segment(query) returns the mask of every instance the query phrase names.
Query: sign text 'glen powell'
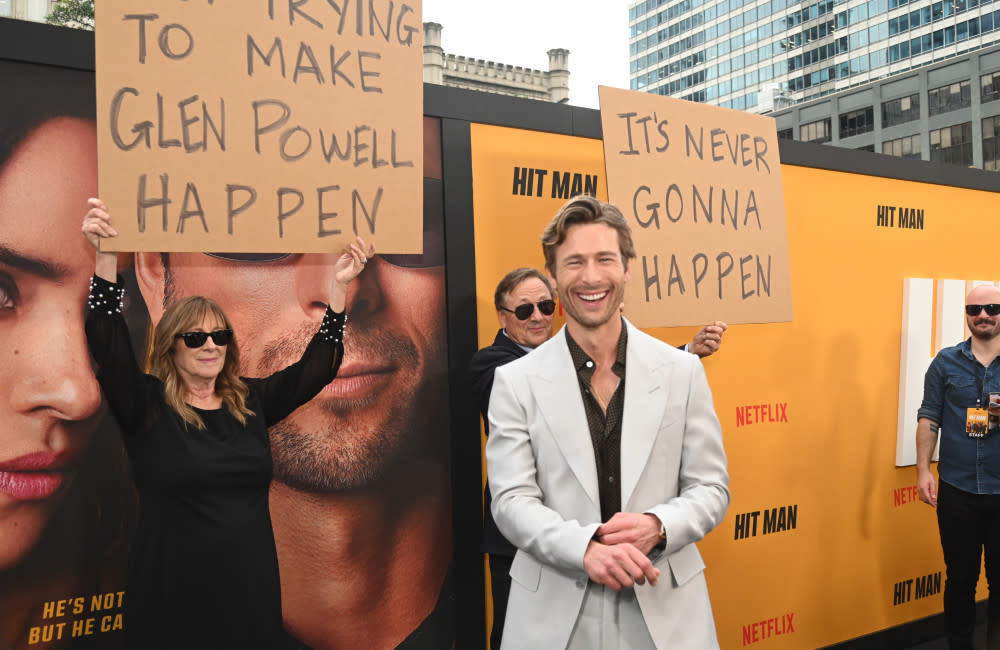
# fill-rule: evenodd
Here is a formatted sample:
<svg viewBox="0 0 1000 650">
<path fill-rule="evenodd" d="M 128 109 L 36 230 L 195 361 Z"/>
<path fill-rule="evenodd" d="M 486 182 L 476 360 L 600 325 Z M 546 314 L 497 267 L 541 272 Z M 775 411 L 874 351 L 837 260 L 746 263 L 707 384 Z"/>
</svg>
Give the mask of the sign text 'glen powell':
<svg viewBox="0 0 1000 650">
<path fill-rule="evenodd" d="M 641 327 L 692 325 L 722 319 L 732 323 L 784 322 L 792 320 L 792 299 L 787 236 L 779 154 L 774 122 L 772 118 L 643 93 L 603 87 L 599 89 L 609 200 L 621 209 L 632 226 L 638 252 L 627 287 L 626 314 Z"/>
<path fill-rule="evenodd" d="M 306 2 L 291 0 L 261 2 L 149 0 L 101 0 L 97 5 L 96 53 L 100 193 L 113 215 L 120 236 L 106 242 L 115 250 L 256 252 L 326 252 L 340 250 L 357 235 L 376 241 L 381 253 L 417 253 L 422 243 L 422 0 L 389 0 Z"/>
</svg>

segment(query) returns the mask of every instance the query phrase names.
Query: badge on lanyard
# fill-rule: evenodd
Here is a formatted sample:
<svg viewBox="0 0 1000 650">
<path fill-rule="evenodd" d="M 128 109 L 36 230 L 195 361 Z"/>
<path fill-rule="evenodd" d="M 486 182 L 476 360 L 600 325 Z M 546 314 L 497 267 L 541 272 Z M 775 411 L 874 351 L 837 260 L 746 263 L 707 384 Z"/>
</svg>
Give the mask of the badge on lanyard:
<svg viewBox="0 0 1000 650">
<path fill-rule="evenodd" d="M 988 435 L 989 431 L 989 412 L 985 409 L 974 407 L 967 408 L 966 432 L 969 438 L 982 438 Z"/>
<path fill-rule="evenodd" d="M 996 430 L 1000 419 L 1000 393 L 990 393 L 987 404 L 988 408 L 981 408 L 982 402 L 984 378 L 979 372 L 980 365 L 976 363 L 975 374 L 977 389 L 976 407 L 967 407 L 966 430 L 967 436 L 971 438 L 985 438 L 992 430 Z"/>
</svg>

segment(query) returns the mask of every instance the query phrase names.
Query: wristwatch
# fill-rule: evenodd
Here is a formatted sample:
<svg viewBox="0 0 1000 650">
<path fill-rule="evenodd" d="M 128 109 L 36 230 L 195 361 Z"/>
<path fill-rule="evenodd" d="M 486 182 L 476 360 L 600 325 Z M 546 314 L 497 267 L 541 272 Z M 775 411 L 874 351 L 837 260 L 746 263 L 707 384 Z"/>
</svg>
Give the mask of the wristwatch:
<svg viewBox="0 0 1000 650">
<path fill-rule="evenodd" d="M 665 528 L 661 523 L 659 534 L 659 539 L 656 545 L 654 546 L 654 550 L 658 550 L 660 551 L 665 550 L 667 542 L 667 537 L 666 533 Z"/>
</svg>

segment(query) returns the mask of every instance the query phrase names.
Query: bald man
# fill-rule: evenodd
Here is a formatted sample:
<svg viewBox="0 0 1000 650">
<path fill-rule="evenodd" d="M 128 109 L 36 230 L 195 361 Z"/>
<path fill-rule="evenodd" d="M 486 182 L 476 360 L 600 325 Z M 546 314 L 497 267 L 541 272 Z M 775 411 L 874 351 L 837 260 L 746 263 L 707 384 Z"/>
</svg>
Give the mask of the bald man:
<svg viewBox="0 0 1000 650">
<path fill-rule="evenodd" d="M 924 398 L 918 412 L 917 445 L 917 483 L 920 499 L 936 509 L 946 570 L 944 613 L 950 649 L 972 650 L 975 624 L 975 595 L 982 555 L 985 548 L 987 577 L 990 585 L 987 633 L 989 648 L 1000 648 L 1000 596 L 993 593 L 992 586 L 1000 586 L 1000 437 L 998 411 L 991 412 L 990 403 L 1000 404 L 1000 289 L 991 285 L 980 285 L 967 294 L 965 309 L 970 338 L 952 347 L 942 349 L 932 362 L 925 376 Z M 935 480 L 929 465 L 940 432 L 939 470 L 940 486 Z"/>
</svg>

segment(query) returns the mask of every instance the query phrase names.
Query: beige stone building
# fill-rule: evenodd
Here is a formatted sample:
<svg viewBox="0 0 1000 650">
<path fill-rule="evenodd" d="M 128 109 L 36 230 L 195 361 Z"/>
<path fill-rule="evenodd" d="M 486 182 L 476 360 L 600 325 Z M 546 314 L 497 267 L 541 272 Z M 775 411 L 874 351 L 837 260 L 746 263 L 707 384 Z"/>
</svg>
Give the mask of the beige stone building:
<svg viewBox="0 0 1000 650">
<path fill-rule="evenodd" d="M 559 103 L 567 103 L 569 96 L 569 69 L 568 65 L 569 51 L 564 49 L 552 49 L 547 52 L 549 59 L 549 71 L 544 71 L 452 54 L 444 52 L 441 43 L 442 25 L 426 21 L 423 25 L 424 39 L 424 82 L 485 92 Z"/>
<path fill-rule="evenodd" d="M 40 22 L 44 22 L 46 17 L 51 11 L 54 4 L 54 0 L 0 0 L 0 17 L 13 18 Z"/>
<path fill-rule="evenodd" d="M 569 51 L 565 49 L 548 49 L 549 69 L 545 71 L 447 53 L 442 48 L 442 25 L 427 21 L 423 25 L 424 40 L 423 63 L 423 78 L 424 82 L 485 92 L 558 103 L 567 103 L 569 98 Z M 54 6 L 56 0 L 0 0 L 0 17 L 43 22 Z"/>
</svg>

